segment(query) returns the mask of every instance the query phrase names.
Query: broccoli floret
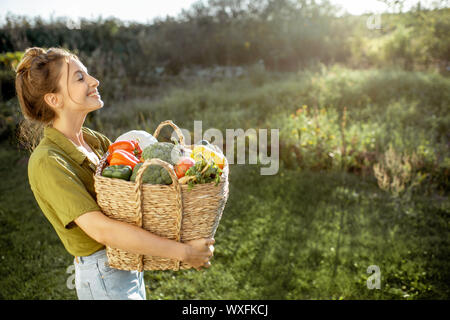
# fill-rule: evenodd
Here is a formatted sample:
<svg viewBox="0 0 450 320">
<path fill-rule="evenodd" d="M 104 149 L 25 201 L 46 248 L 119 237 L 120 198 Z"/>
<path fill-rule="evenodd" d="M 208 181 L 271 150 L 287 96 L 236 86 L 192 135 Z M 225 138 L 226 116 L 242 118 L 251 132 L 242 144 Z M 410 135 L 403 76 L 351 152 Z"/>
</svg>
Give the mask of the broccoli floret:
<svg viewBox="0 0 450 320">
<path fill-rule="evenodd" d="M 172 165 L 174 165 L 178 162 L 179 158 L 185 155 L 185 149 L 180 145 L 176 145 L 171 143 L 165 142 L 159 142 L 151 145 L 147 147 L 143 150 L 142 156 L 144 160 L 155 158 L 160 159 Z M 145 171 L 143 175 L 143 183 L 158 184 L 164 184 L 168 185 L 172 183 L 172 179 L 166 169 L 158 165 L 150 165 Z M 136 165 L 130 178 L 130 181 L 135 181 L 136 176 L 139 169 L 142 164 L 140 163 Z"/>
<path fill-rule="evenodd" d="M 171 143 L 165 142 L 159 142 L 149 146 L 143 150 L 142 156 L 145 160 L 149 159 L 156 158 L 163 160 L 173 165 L 177 163 L 179 159 L 185 155 L 186 151 L 184 147 L 180 145 L 176 145 Z"/>
<path fill-rule="evenodd" d="M 157 184 L 162 184 L 169 185 L 173 182 L 169 174 L 166 169 L 158 165 L 151 165 L 144 171 L 142 179 L 142 183 Z M 140 163 L 136 165 L 130 178 L 130 181 L 135 181 L 139 168 L 143 165 Z"/>
</svg>

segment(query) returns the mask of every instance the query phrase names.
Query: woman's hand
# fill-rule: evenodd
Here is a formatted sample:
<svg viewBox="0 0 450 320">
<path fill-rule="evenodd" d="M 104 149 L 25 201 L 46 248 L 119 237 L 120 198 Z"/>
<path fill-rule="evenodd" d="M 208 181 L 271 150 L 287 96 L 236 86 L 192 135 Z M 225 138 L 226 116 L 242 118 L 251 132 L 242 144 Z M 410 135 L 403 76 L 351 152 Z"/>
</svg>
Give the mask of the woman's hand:
<svg viewBox="0 0 450 320">
<path fill-rule="evenodd" d="M 209 261 L 212 256 L 213 256 L 215 239 L 210 238 L 206 238 L 202 239 L 198 239 L 185 242 L 187 246 L 187 251 L 185 259 L 183 261 L 194 267 L 196 269 L 200 271 L 201 267 L 209 268 L 211 264 Z"/>
</svg>

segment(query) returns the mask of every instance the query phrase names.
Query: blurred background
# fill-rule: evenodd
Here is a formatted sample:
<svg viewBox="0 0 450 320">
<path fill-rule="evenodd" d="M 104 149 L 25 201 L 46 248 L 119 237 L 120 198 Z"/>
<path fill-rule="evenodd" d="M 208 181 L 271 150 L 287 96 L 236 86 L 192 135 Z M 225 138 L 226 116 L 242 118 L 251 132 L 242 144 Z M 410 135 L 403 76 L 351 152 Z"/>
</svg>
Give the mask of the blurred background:
<svg viewBox="0 0 450 320">
<path fill-rule="evenodd" d="M 209 271 L 145 272 L 148 299 L 448 299 L 450 295 L 450 209 L 448 197 L 450 158 L 449 146 L 450 136 L 450 9 L 448 1 L 344 1 L 283 0 L 135 1 L 120 2 L 80 1 L 73 3 L 53 1 L 0 1 L 0 172 L 2 179 L 0 198 L 0 299 L 76 299 L 75 291 L 67 288 L 68 270 L 73 258 L 65 251 L 56 234 L 37 206 L 28 184 L 27 167 L 29 152 L 17 139 L 17 128 L 22 119 L 14 88 L 15 68 L 27 47 L 64 47 L 77 54 L 92 76 L 99 79 L 104 108 L 88 115 L 85 125 L 106 135 L 112 140 L 124 132 L 135 129 L 152 133 L 160 122 L 170 119 L 193 134 L 194 120 L 203 120 L 203 129 L 280 129 L 280 170 L 276 176 L 260 176 L 260 165 L 231 165 L 230 196 L 216 235 L 215 255 Z M 374 264 L 380 268 L 381 289 L 369 289 L 367 268 Z M 168 129 L 161 135 L 167 140 L 171 133 Z M 247 136 L 246 145 L 255 137 Z"/>
</svg>

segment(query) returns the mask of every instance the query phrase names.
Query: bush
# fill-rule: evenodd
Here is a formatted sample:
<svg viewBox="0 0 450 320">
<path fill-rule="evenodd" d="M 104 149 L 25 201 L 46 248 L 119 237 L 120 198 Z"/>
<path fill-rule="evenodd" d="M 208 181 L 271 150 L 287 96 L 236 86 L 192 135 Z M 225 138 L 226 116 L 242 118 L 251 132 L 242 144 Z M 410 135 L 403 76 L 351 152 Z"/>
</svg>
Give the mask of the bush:
<svg viewBox="0 0 450 320">
<path fill-rule="evenodd" d="M 423 160 L 415 152 L 411 155 L 397 153 L 390 143 L 388 149 L 378 162 L 373 166 L 375 175 L 377 179 L 378 185 L 382 190 L 389 191 L 396 197 L 405 192 L 409 192 L 420 185 L 428 175 L 427 173 L 422 173 L 420 170 L 424 167 Z"/>
</svg>

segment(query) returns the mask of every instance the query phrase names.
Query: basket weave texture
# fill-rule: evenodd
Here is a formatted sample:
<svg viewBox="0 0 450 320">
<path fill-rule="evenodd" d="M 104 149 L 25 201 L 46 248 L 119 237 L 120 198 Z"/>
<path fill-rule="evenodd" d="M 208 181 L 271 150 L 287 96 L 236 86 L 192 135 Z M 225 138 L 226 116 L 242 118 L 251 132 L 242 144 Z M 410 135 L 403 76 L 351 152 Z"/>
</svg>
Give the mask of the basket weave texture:
<svg viewBox="0 0 450 320">
<path fill-rule="evenodd" d="M 106 153 L 97 167 L 94 177 L 94 184 L 97 195 L 97 202 L 105 215 L 113 219 L 138 226 L 156 235 L 181 242 L 202 238 L 214 237 L 229 195 L 228 184 L 229 163 L 225 163 L 220 183 L 216 186 L 214 182 L 203 184 L 196 184 L 190 191 L 187 184 L 179 184 L 176 174 L 172 165 L 160 159 L 149 159 L 145 161 L 137 173 L 135 182 L 104 177 L 101 175 L 102 171 L 108 164 L 106 160 L 108 153 Z M 188 264 L 174 259 L 130 253 L 118 248 L 105 246 L 109 264 L 112 268 L 124 270 L 176 270 L 193 268 Z M 160 165 L 168 171 L 172 179 L 172 185 L 142 184 L 142 176 L 145 170 L 150 165 Z M 169 125 L 174 129 L 178 136 L 181 144 L 187 148 L 193 148 L 184 144 L 184 137 L 181 131 L 170 119 L 159 124 L 153 135 L 156 139 L 162 127 Z"/>
</svg>

